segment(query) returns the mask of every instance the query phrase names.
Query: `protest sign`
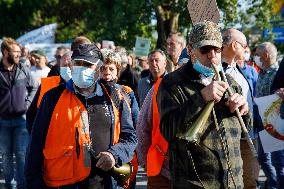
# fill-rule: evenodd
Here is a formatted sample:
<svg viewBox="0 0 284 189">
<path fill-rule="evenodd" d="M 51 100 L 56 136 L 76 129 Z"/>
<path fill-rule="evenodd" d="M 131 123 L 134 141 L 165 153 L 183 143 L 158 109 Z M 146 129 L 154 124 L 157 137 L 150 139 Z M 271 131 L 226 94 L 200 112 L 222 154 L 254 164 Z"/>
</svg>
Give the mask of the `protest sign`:
<svg viewBox="0 0 284 189">
<path fill-rule="evenodd" d="M 258 98 L 255 99 L 255 101 L 258 106 L 259 112 L 263 123 L 264 129 L 264 130 L 259 133 L 263 148 L 265 152 L 269 152 L 276 151 L 284 149 L 284 120 L 280 116 L 280 105 L 282 101 L 280 97 L 275 94 L 271 95 Z"/>
<path fill-rule="evenodd" d="M 151 41 L 150 40 L 149 38 L 136 37 L 135 49 L 134 51 L 135 55 L 139 57 L 140 56 L 147 56 L 149 54 Z"/>
<path fill-rule="evenodd" d="M 26 47 L 31 51 L 40 49 L 44 51 L 46 54 L 48 58 L 48 62 L 49 61 L 55 60 L 55 57 L 54 57 L 56 50 L 59 46 L 66 46 L 70 48 L 71 45 L 68 43 L 66 43 L 62 44 L 59 43 L 55 44 L 29 44 L 24 47 Z"/>
<path fill-rule="evenodd" d="M 30 44 L 35 43 L 54 43 L 55 39 L 55 33 L 57 26 L 57 25 L 55 22 L 54 24 L 50 24 L 31 31 L 23 35 L 16 40 L 16 41 L 22 45 Z"/>
<path fill-rule="evenodd" d="M 211 21 L 218 24 L 220 17 L 219 9 L 218 9 L 216 0 L 188 0 L 188 4 L 187 6 L 193 25 L 194 25 L 199 22 L 204 21 L 204 20 Z"/>
</svg>

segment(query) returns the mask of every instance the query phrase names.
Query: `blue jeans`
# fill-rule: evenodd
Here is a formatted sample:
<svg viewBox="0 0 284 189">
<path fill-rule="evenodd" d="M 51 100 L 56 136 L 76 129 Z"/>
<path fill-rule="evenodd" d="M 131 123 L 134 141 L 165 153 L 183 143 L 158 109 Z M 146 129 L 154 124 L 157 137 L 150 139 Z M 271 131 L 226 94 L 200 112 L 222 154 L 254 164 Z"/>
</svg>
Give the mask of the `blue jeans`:
<svg viewBox="0 0 284 189">
<path fill-rule="evenodd" d="M 284 150 L 277 151 L 269 153 L 264 153 L 260 140 L 261 139 L 258 139 L 259 144 L 258 153 L 259 162 L 268 180 L 268 184 L 270 188 L 271 189 L 284 189 Z"/>
<path fill-rule="evenodd" d="M 284 150 L 280 150 L 280 151 L 271 152 L 272 161 L 272 165 L 275 167 L 277 178 L 278 183 L 278 187 L 279 189 L 283 189 L 284 187 Z"/>
<path fill-rule="evenodd" d="M 5 185 L 7 189 L 13 188 L 11 182 L 14 177 L 13 154 L 15 154 L 16 160 L 16 176 L 15 180 L 16 180 L 18 189 L 25 189 L 24 169 L 26 150 L 29 140 L 29 136 L 26 127 L 26 121 L 24 117 L 20 117 L 14 119 L 4 120 L 0 120 L 0 148 L 3 155 L 3 170 L 5 181 Z"/>
<path fill-rule="evenodd" d="M 259 163 L 261 166 L 264 173 L 267 178 L 268 185 L 270 189 L 277 189 L 277 180 L 276 171 L 273 165 L 272 164 L 271 153 L 264 153 L 262 145 L 259 136 L 258 139 L 258 157 Z"/>
</svg>

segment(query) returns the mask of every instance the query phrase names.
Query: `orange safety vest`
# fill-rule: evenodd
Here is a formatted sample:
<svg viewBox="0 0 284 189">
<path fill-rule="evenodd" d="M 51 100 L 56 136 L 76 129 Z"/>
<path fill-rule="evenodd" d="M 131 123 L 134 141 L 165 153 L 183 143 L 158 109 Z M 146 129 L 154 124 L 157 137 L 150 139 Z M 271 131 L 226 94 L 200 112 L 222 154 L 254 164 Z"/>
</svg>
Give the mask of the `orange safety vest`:
<svg viewBox="0 0 284 189">
<path fill-rule="evenodd" d="M 46 92 L 53 88 L 57 87 L 59 85 L 61 78 L 60 80 L 60 76 L 52 76 L 50 77 L 42 78 L 41 81 L 41 89 L 39 95 L 39 97 L 37 103 L 37 108 L 39 108 L 42 98 Z"/>
<path fill-rule="evenodd" d="M 160 117 L 156 100 L 156 98 L 159 86 L 162 79 L 163 78 L 159 78 L 156 82 L 154 87 L 153 96 L 153 101 L 152 99 L 153 105 L 153 114 L 152 118 L 153 120 L 152 139 L 152 143 L 148 151 L 147 156 L 147 176 L 155 176 L 159 174 L 161 170 L 164 160 L 167 159 L 166 152 L 167 154 L 168 147 L 168 143 L 162 135 L 161 136 L 160 129 Z"/>
<path fill-rule="evenodd" d="M 89 176 L 91 167 L 84 164 L 84 159 L 91 154 L 85 154 L 84 147 L 86 150 L 86 145 L 90 145 L 89 129 L 84 126 L 81 115 L 85 112 L 87 116 L 87 110 L 80 100 L 73 93 L 66 89 L 61 95 L 56 105 L 52 115 L 43 151 L 44 157 L 44 172 L 43 177 L 47 186 L 52 187 L 57 187 L 76 183 L 83 180 Z M 119 139 L 120 130 L 119 115 L 119 111 L 113 106 L 115 118 L 115 123 L 113 144 L 117 143 Z M 79 132 L 79 157 L 76 151 L 76 132 Z"/>
</svg>

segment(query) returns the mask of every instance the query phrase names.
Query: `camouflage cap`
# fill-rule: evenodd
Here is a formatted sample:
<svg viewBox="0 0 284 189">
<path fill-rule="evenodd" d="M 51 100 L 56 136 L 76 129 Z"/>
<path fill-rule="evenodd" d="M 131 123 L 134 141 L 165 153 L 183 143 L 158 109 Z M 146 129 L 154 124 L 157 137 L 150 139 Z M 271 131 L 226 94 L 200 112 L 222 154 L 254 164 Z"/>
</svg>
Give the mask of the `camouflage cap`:
<svg viewBox="0 0 284 189">
<path fill-rule="evenodd" d="M 209 45 L 221 48 L 222 46 L 222 36 L 218 26 L 216 23 L 209 21 L 202 21 L 204 22 L 200 22 L 193 26 L 189 36 L 192 47 L 193 49 L 198 48 Z"/>
</svg>

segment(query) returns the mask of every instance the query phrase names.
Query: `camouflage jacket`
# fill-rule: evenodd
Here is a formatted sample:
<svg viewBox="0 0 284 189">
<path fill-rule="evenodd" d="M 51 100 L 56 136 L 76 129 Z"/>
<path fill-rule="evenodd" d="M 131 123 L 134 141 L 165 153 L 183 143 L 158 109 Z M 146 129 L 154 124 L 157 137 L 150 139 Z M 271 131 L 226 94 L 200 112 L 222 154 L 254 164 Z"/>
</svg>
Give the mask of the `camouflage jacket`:
<svg viewBox="0 0 284 189">
<path fill-rule="evenodd" d="M 221 144 L 221 138 L 223 138 L 225 145 L 228 149 L 229 163 L 231 167 L 233 178 L 236 184 L 236 188 L 243 188 L 242 173 L 242 162 L 240 150 L 241 127 L 235 113 L 230 113 L 228 107 L 224 104 L 228 98 L 227 91 L 220 102 L 214 105 L 220 132 L 217 132 L 213 117 L 212 112 L 206 124 L 206 129 L 198 145 L 177 138 L 175 134 L 186 132 L 191 126 L 194 121 L 199 115 L 201 111 L 206 104 L 200 92 L 205 86 L 201 82 L 199 74 L 192 68 L 192 64 L 186 64 L 186 65 L 164 77 L 158 91 L 157 100 L 160 116 L 160 126 L 161 132 L 169 143 L 170 168 L 173 184 L 173 188 L 208 188 L 212 189 L 227 188 L 234 188 L 232 180 L 228 173 L 228 164 L 225 157 L 224 151 Z M 228 75 L 226 75 L 229 83 L 234 92 L 241 94 L 241 90 L 237 83 Z M 244 118 L 246 126 L 251 120 L 251 114 L 247 114 Z"/>
</svg>

